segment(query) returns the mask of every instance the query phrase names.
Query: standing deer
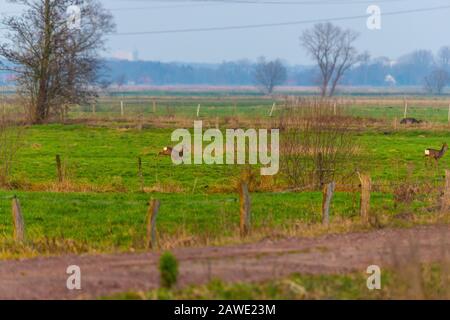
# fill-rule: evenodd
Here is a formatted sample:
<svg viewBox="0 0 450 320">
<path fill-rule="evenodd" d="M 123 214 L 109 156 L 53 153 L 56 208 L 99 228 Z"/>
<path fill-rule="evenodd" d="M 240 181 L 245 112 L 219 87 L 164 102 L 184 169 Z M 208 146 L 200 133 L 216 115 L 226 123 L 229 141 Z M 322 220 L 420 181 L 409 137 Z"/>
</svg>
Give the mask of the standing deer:
<svg viewBox="0 0 450 320">
<path fill-rule="evenodd" d="M 432 149 L 430 148 L 425 150 L 425 156 L 428 160 L 429 161 L 432 159 L 434 159 L 437 167 L 438 165 L 438 160 L 443 157 L 447 150 L 448 150 L 448 146 L 445 142 L 440 150 Z"/>
</svg>

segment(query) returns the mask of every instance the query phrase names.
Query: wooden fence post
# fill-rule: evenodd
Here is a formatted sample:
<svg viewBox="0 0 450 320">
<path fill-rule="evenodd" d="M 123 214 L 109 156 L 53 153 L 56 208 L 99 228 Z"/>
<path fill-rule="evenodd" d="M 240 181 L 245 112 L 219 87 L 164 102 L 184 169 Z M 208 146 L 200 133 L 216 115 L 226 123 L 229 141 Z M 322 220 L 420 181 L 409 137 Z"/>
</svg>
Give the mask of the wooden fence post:
<svg viewBox="0 0 450 320">
<path fill-rule="evenodd" d="M 408 103 L 406 97 L 404 97 L 404 118 L 407 118 L 408 107 Z"/>
<path fill-rule="evenodd" d="M 201 104 L 198 104 L 197 109 L 197 118 L 200 116 Z"/>
<path fill-rule="evenodd" d="M 95 116 L 96 112 L 96 105 L 94 102 L 92 105 L 92 112 Z"/>
<path fill-rule="evenodd" d="M 359 178 L 361 183 L 361 195 L 360 210 L 361 218 L 363 223 L 368 223 L 369 221 L 370 208 L 371 186 L 371 180 L 370 175 L 366 174 L 359 174 Z"/>
<path fill-rule="evenodd" d="M 449 103 L 448 116 L 448 122 L 450 125 L 450 105 Z"/>
<path fill-rule="evenodd" d="M 323 193 L 322 214 L 322 224 L 325 225 L 329 225 L 329 222 L 331 201 L 334 194 L 336 184 L 334 183 L 336 182 L 331 182 L 324 187 Z"/>
<path fill-rule="evenodd" d="M 156 221 L 160 206 L 160 202 L 161 201 L 152 199 L 149 204 L 148 212 L 147 217 L 147 244 L 148 248 L 154 249 L 157 247 L 156 230 Z"/>
<path fill-rule="evenodd" d="M 246 236 L 250 233 L 251 227 L 251 203 L 248 188 L 248 186 L 246 182 L 241 182 L 241 184 L 239 188 L 240 202 L 240 231 L 241 237 L 245 237 Z"/>
<path fill-rule="evenodd" d="M 274 112 L 276 107 L 276 103 L 274 102 L 271 109 L 269 116 L 270 117 L 274 116 L 273 115 L 273 111 Z"/>
<path fill-rule="evenodd" d="M 123 118 L 124 114 L 124 103 L 122 100 L 120 103 L 120 109 L 121 115 Z"/>
<path fill-rule="evenodd" d="M 138 157 L 138 175 L 140 184 L 140 188 L 141 192 L 144 192 L 144 183 L 142 167 L 142 161 L 141 157 Z"/>
<path fill-rule="evenodd" d="M 14 234 L 13 234 L 15 242 L 21 242 L 25 240 L 25 228 L 24 221 L 20 204 L 19 200 L 15 195 L 12 200 L 12 214 L 14 229 Z"/>
<path fill-rule="evenodd" d="M 444 212 L 449 212 L 450 206 L 450 170 L 446 169 L 445 172 L 445 185 L 444 192 L 442 197 L 441 212 L 446 213 Z"/>
<path fill-rule="evenodd" d="M 56 155 L 56 165 L 57 169 L 58 181 L 60 183 L 62 183 L 64 179 L 62 165 L 60 155 Z"/>
</svg>

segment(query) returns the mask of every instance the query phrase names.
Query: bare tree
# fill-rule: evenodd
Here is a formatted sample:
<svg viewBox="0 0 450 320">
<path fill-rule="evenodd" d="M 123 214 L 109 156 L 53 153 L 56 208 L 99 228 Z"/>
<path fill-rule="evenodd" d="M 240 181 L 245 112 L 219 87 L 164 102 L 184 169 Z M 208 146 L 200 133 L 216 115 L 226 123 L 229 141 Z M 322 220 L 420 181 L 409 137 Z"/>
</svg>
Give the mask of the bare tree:
<svg viewBox="0 0 450 320">
<path fill-rule="evenodd" d="M 316 62 L 320 71 L 320 88 L 322 97 L 334 95 L 336 88 L 346 71 L 350 69 L 359 59 L 356 48 L 352 45 L 358 37 L 357 33 L 351 30 L 345 30 L 330 23 L 320 23 L 315 25 L 312 29 L 305 30 L 300 38 L 302 46 L 306 49 L 309 54 Z"/>
<path fill-rule="evenodd" d="M 68 9 L 73 7 L 79 1 L 67 0 L 9 0 L 11 2 L 23 5 L 26 10 L 19 16 L 6 17 L 2 22 L 7 32 L 7 42 L 0 45 L 0 57 L 6 58 L 11 64 L 2 64 L 0 68 L 6 70 L 14 72 L 19 88 L 18 92 L 27 103 L 26 107 L 31 121 L 35 123 L 41 123 L 47 120 L 53 115 L 61 113 L 67 105 L 84 103 L 95 98 L 95 91 L 91 85 L 95 82 L 100 63 L 98 52 L 104 48 L 105 35 L 115 30 L 111 15 L 104 9 L 98 0 L 85 0 L 76 7 L 79 12 L 80 24 L 74 27 Z"/>
<path fill-rule="evenodd" d="M 439 66 L 447 70 L 450 66 L 450 47 L 448 46 L 444 46 L 442 47 L 441 47 L 438 53 L 437 58 Z"/>
<path fill-rule="evenodd" d="M 267 94 L 272 94 L 275 87 L 282 84 L 286 81 L 287 77 L 287 73 L 286 69 L 281 60 L 277 59 L 272 61 L 268 61 L 263 57 L 259 59 L 259 60 L 256 66 L 255 75 L 255 82 L 257 86 L 261 87 L 263 91 Z"/>
<path fill-rule="evenodd" d="M 419 68 L 426 70 L 433 66 L 435 62 L 434 60 L 434 56 L 432 51 L 423 49 L 418 49 L 420 50 L 416 50 L 402 58 L 406 61 L 404 62 L 414 65 Z"/>
<path fill-rule="evenodd" d="M 436 68 L 427 76 L 426 76 L 424 80 L 425 84 L 425 89 L 428 93 L 432 94 L 434 93 L 438 94 L 442 94 L 443 91 L 445 87 L 449 84 L 450 80 L 450 76 L 448 72 L 443 68 Z"/>
<path fill-rule="evenodd" d="M 286 101 L 286 105 L 281 114 L 279 127 L 281 131 L 281 170 L 293 188 L 314 188 L 318 189 L 329 183 L 354 172 L 359 161 L 358 153 L 360 148 L 358 141 L 350 128 L 353 120 L 344 114 L 340 107 L 336 108 L 333 101 L 319 100 L 301 100 L 293 102 Z"/>
<path fill-rule="evenodd" d="M 412 52 L 399 57 L 395 66 L 397 77 L 400 81 L 400 74 L 403 79 L 401 80 L 403 85 L 413 85 L 419 83 L 423 83 L 424 79 L 429 75 L 431 70 L 436 66 L 435 58 L 431 50 L 420 49 Z"/>
</svg>

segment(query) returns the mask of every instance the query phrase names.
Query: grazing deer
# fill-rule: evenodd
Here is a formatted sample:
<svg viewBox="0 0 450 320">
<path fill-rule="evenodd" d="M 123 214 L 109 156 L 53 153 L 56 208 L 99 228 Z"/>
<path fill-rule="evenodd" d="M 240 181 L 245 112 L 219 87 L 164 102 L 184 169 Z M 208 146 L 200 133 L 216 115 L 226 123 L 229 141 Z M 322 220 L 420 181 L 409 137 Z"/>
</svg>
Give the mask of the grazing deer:
<svg viewBox="0 0 450 320">
<path fill-rule="evenodd" d="M 424 121 L 413 118 L 405 118 L 400 121 L 400 124 L 407 124 L 405 125 L 414 124 L 419 124 L 423 122 Z"/>
<path fill-rule="evenodd" d="M 437 166 L 438 164 L 438 160 L 443 157 L 447 150 L 448 150 L 448 146 L 445 142 L 440 150 L 432 149 L 431 148 L 425 150 L 425 156 L 428 160 L 434 159 L 434 160 Z"/>
<path fill-rule="evenodd" d="M 167 146 L 163 148 L 163 151 L 159 152 L 158 156 L 172 156 L 172 153 L 174 149 L 171 147 Z M 181 159 L 183 156 L 183 149 L 180 151 L 178 151 L 178 154 Z"/>
</svg>

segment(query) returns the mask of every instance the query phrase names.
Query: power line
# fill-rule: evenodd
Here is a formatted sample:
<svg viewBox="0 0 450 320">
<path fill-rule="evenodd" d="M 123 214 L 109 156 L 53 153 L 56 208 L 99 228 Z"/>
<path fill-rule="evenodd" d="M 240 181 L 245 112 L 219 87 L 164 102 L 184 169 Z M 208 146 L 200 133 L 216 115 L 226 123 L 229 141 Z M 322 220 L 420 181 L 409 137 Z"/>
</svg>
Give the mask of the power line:
<svg viewBox="0 0 450 320">
<path fill-rule="evenodd" d="M 346 16 L 342 17 L 330 18 L 316 19 L 295 21 L 274 23 L 255 24 L 247 25 L 241 25 L 217 27 L 193 28 L 148 31 L 132 32 L 127 32 L 111 34 L 113 36 L 126 36 L 141 35 L 164 34 L 178 33 L 199 32 L 220 31 L 233 30 L 252 29 L 272 27 L 296 25 L 336 21 L 355 20 L 369 17 L 368 15 L 364 15 Z M 393 16 L 414 13 L 427 12 L 441 10 L 450 9 L 450 5 L 442 6 L 426 8 L 403 10 L 383 13 L 383 16 Z"/>
<path fill-rule="evenodd" d="M 252 0 L 187 0 L 183 1 L 177 0 L 167 0 L 164 2 L 175 3 L 179 3 L 176 5 L 146 6 L 138 7 L 131 7 L 109 8 L 108 11 L 128 11 L 151 10 L 167 9 L 188 8 L 232 4 L 230 5 L 236 4 L 277 5 L 345 5 L 347 4 L 352 5 L 373 3 L 373 0 L 352 1 L 350 0 L 337 0 L 333 1 L 329 0 L 303 1 L 272 1 L 264 0 L 260 1 Z M 408 0 L 377 0 L 377 3 L 382 3 L 403 2 Z M 0 15 L 16 14 L 20 14 L 20 11 L 16 11 L 12 12 L 0 12 Z M 144 0 L 140 2 L 152 2 L 150 3 L 162 2 L 159 0 Z"/>
<path fill-rule="evenodd" d="M 333 0 L 300 1 L 277 1 L 263 0 L 259 1 L 255 0 L 187 0 L 193 2 L 218 2 L 234 4 L 250 4 L 273 5 L 335 5 L 350 4 L 352 5 L 374 3 L 374 0 L 351 1 L 353 0 L 338 0 L 332 1 Z M 408 0 L 379 0 L 375 3 L 397 2 L 406 1 Z"/>
<path fill-rule="evenodd" d="M 227 4 L 221 1 L 184 1 L 183 0 L 184 4 L 174 4 L 181 1 L 173 1 L 167 0 L 164 2 L 175 3 L 172 5 L 148 6 L 128 7 L 106 8 L 107 11 L 126 11 L 153 10 L 166 9 L 189 8 L 208 6 L 213 6 L 222 5 Z M 0 15 L 5 15 L 14 14 L 14 15 L 22 13 L 21 11 L 11 11 L 7 12 L 0 12 Z M 151 2 L 161 2 L 159 1 L 148 1 Z"/>
<path fill-rule="evenodd" d="M 211 6 L 223 5 L 226 3 L 219 2 L 215 3 L 211 2 L 212 3 L 189 3 L 176 5 L 166 6 L 168 5 L 158 6 L 153 6 L 147 7 L 149 6 L 141 7 L 132 7 L 110 8 L 106 10 L 113 11 L 132 11 L 137 10 L 135 11 L 144 10 L 152 10 L 167 9 L 188 8 Z"/>
<path fill-rule="evenodd" d="M 324 22 L 352 20 L 367 18 L 367 15 L 357 15 L 355 16 L 350 16 L 331 18 L 316 19 L 273 23 L 242 25 L 215 27 L 196 28 L 174 29 L 149 31 L 127 32 L 111 34 L 113 36 L 121 36 L 144 35 L 177 33 L 200 32 L 219 31 L 262 28 L 271 27 L 297 25 Z M 281 2 L 264 0 L 260 1 L 250 0 L 185 0 L 184 3 L 191 2 L 199 3 L 204 2 L 200 5 L 204 5 L 208 2 L 209 4 L 232 3 L 239 3 L 278 4 L 282 3 L 287 4 L 324 4 L 339 3 L 336 1 L 285 1 Z M 389 16 L 414 13 L 433 11 L 449 9 L 450 5 L 442 6 L 426 8 L 405 10 L 383 13 L 383 16 Z M 108 9 L 112 11 L 154 9 L 165 8 L 192 7 L 196 5 L 192 5 L 185 4 L 177 6 L 136 7 L 116 8 Z M 342 4 L 343 2 L 351 4 L 362 3 L 362 1 L 350 1 L 338 1 Z M 390 0 L 385 2 L 402 1 L 406 1 L 404 0 Z M 181 2 L 180 0 L 176 1 L 166 0 L 166 2 Z M 157 1 L 148 0 L 144 2 L 161 2 Z M 374 1 L 364 1 L 364 3 L 368 2 L 372 3 Z M 8 28 L 0 28 L 0 30 L 5 30 Z M 376 2 L 384 2 L 383 0 L 379 0 Z"/>
<path fill-rule="evenodd" d="M 238 4 L 259 4 L 282 5 L 325 5 L 354 4 L 361 4 L 374 3 L 373 0 L 330 0 L 316 0 L 294 1 L 285 1 L 263 0 L 258 1 L 256 0 L 186 0 L 182 1 L 178 0 L 167 0 L 164 2 L 183 3 L 215 3 Z M 379 0 L 375 3 L 397 2 L 404 1 L 408 0 Z M 161 2 L 161 0 L 141 0 L 141 2 Z"/>
<path fill-rule="evenodd" d="M 219 0 L 212 1 L 204 0 L 191 0 L 187 1 L 183 4 L 167 6 L 167 5 L 158 6 L 142 7 L 130 7 L 110 8 L 106 10 L 113 11 L 123 11 L 146 10 L 171 9 L 184 8 L 190 8 L 210 6 L 227 5 L 251 4 L 252 5 L 256 4 L 267 5 L 321 5 L 328 4 L 332 5 L 339 4 L 358 4 L 351 1 L 341 1 L 337 2 L 333 1 L 315 1 L 293 2 L 260 1 L 242 0 L 229 0 L 231 1 Z M 378 0 L 377 3 L 389 2 L 408 1 L 406 0 Z M 374 0 L 367 0 L 363 1 L 358 1 L 358 3 L 363 4 L 372 3 Z M 180 1 L 167 1 L 170 2 L 177 3 Z"/>
<path fill-rule="evenodd" d="M 223 3 L 212 3 L 196 4 L 192 3 L 190 4 L 177 5 L 167 6 L 154 6 L 136 7 L 132 7 L 110 8 L 105 10 L 110 11 L 131 11 L 152 10 L 168 9 L 187 8 L 201 7 L 210 6 L 223 5 Z M 17 15 L 23 13 L 19 11 L 14 11 L 16 12 L 0 12 L 0 16 L 3 15 Z"/>
</svg>

